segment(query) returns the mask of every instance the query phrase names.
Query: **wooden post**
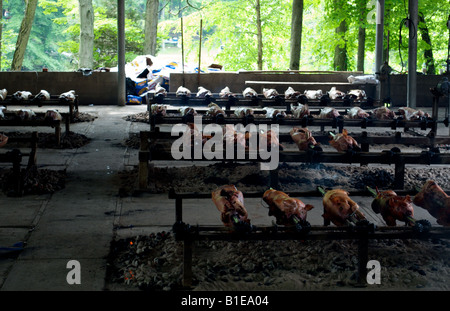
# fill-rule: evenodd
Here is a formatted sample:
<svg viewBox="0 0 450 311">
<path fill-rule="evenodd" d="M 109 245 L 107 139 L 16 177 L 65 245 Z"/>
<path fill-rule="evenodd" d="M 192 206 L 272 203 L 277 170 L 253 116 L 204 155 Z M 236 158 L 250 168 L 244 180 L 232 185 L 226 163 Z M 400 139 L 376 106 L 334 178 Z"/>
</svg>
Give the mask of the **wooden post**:
<svg viewBox="0 0 450 311">
<path fill-rule="evenodd" d="M 403 189 L 404 187 L 404 183 L 405 167 L 405 163 L 403 159 L 401 158 L 400 158 L 396 161 L 395 166 L 395 172 L 394 189 Z"/>
<path fill-rule="evenodd" d="M 368 260 L 368 238 L 366 234 L 362 233 L 360 234 L 364 235 L 360 237 L 358 241 L 358 285 L 360 286 L 364 286 L 366 282 L 367 271 L 367 267 L 366 267 Z"/>
<path fill-rule="evenodd" d="M 60 146 L 61 140 L 61 129 L 60 122 L 59 124 L 55 126 L 55 134 L 57 142 L 57 146 Z"/>
<path fill-rule="evenodd" d="M 148 185 L 148 167 L 149 169 L 148 163 L 150 154 L 149 147 L 149 142 L 148 140 L 149 136 L 149 132 L 145 131 L 141 131 L 140 134 L 140 140 L 139 163 L 138 175 L 139 183 L 139 189 L 147 189 Z"/>
</svg>

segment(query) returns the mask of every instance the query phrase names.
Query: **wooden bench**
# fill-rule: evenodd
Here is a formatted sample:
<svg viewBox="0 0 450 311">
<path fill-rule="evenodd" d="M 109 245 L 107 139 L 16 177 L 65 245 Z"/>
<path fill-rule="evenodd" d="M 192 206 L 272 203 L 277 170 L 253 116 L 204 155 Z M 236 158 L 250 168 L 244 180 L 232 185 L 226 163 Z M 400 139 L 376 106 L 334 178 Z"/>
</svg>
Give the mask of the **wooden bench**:
<svg viewBox="0 0 450 311">
<path fill-rule="evenodd" d="M 14 196 L 21 196 L 23 193 L 22 184 L 23 180 L 21 172 L 21 164 L 23 157 L 28 157 L 27 169 L 29 169 L 36 164 L 37 160 L 37 154 L 38 132 L 32 132 L 31 137 L 13 138 L 9 138 L 7 143 L 11 143 L 21 141 L 29 142 L 31 150 L 29 153 L 23 153 L 18 149 L 14 149 L 0 154 L 0 163 L 11 163 L 12 165 L 13 172 L 12 176 L 13 180 L 13 191 L 7 195 Z"/>
</svg>

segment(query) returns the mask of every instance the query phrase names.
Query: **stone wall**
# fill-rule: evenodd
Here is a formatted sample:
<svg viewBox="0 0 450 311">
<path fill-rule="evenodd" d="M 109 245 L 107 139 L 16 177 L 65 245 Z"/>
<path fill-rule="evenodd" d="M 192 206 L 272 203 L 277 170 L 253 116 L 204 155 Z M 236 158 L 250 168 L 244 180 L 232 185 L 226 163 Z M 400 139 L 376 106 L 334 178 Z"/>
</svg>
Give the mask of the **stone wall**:
<svg viewBox="0 0 450 311">
<path fill-rule="evenodd" d="M 118 105 L 118 93 L 117 89 L 118 79 L 118 72 L 93 72 L 90 76 L 85 76 L 80 72 L 0 72 L 0 89 L 7 89 L 10 96 L 15 92 L 25 90 L 36 94 L 42 89 L 46 90 L 52 95 L 57 95 L 70 90 L 75 90 L 79 100 L 80 105 Z"/>
</svg>

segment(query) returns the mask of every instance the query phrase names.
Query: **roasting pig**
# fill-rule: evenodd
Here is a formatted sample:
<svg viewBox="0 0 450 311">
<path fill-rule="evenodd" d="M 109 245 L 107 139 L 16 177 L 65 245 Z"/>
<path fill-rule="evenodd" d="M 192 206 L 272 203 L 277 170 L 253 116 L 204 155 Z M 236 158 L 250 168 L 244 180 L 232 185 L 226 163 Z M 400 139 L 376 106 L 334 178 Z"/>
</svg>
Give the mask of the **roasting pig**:
<svg viewBox="0 0 450 311">
<path fill-rule="evenodd" d="M 376 213 L 381 215 L 388 226 L 396 226 L 396 220 L 400 221 L 405 222 L 406 225 L 415 225 L 414 215 L 414 211 L 411 198 L 409 195 L 405 196 L 398 196 L 393 190 L 380 191 L 376 188 L 376 196 L 371 205 L 373 211 Z"/>
<path fill-rule="evenodd" d="M 154 91 L 154 96 L 163 95 L 161 96 L 166 96 L 167 94 L 167 90 L 158 83 L 155 88 Z"/>
<path fill-rule="evenodd" d="M 33 110 L 27 109 L 22 109 L 17 112 L 17 116 L 22 120 L 30 120 L 35 117 L 36 117 L 36 115 Z"/>
<path fill-rule="evenodd" d="M 322 90 L 306 90 L 305 89 L 304 94 L 308 99 L 320 99 L 320 96 L 321 98 L 323 94 Z"/>
<path fill-rule="evenodd" d="M 160 115 L 165 116 L 166 114 L 166 108 L 168 108 L 164 105 L 158 104 L 152 104 L 151 107 L 151 114 L 154 115 Z"/>
<path fill-rule="evenodd" d="M 287 87 L 289 88 L 285 91 L 284 95 L 285 93 L 285 99 L 295 99 L 302 94 L 298 91 L 296 91 L 291 87 Z"/>
<path fill-rule="evenodd" d="M 177 97 L 185 96 L 190 97 L 191 95 L 191 91 L 188 89 L 182 86 L 181 86 L 177 89 L 176 94 Z"/>
<path fill-rule="evenodd" d="M 232 145 L 239 145 L 243 147 L 244 149 L 248 150 L 248 146 L 247 141 L 250 137 L 252 135 L 248 132 L 244 132 L 246 133 L 235 131 L 234 124 L 226 124 L 224 128 L 223 129 L 224 141 L 225 147 L 224 145 L 225 150 L 227 148 L 227 144 Z"/>
<path fill-rule="evenodd" d="M 36 101 L 43 101 L 48 100 L 50 99 L 50 95 L 48 91 L 44 90 L 41 90 L 38 94 L 34 96 L 33 100 Z"/>
<path fill-rule="evenodd" d="M 242 118 L 251 115 L 253 115 L 253 109 L 244 107 L 237 107 L 236 109 L 235 107 L 234 113 L 237 117 L 241 117 Z"/>
<path fill-rule="evenodd" d="M 212 199 L 217 208 L 221 214 L 221 220 L 225 226 L 231 228 L 239 230 L 242 229 L 251 229 L 250 220 L 246 209 L 244 205 L 244 198 L 242 192 L 237 189 L 234 185 L 225 185 L 218 188 L 212 192 Z"/>
<path fill-rule="evenodd" d="M 61 94 L 60 93 L 59 99 L 68 102 L 74 102 L 76 98 L 74 89 L 69 91 Z"/>
<path fill-rule="evenodd" d="M 197 113 L 195 109 L 191 107 L 181 107 L 177 110 L 179 110 L 182 116 L 192 115 L 195 116 L 197 115 Z"/>
<path fill-rule="evenodd" d="M 7 93 L 8 93 L 6 89 L 1 89 L 0 92 L 0 100 L 2 101 L 6 99 L 7 95 Z"/>
<path fill-rule="evenodd" d="M 406 120 L 419 120 L 422 118 L 429 118 L 430 116 L 429 114 L 422 111 L 423 110 L 418 110 L 408 107 L 402 107 L 398 109 L 398 111 L 402 117 Z"/>
<path fill-rule="evenodd" d="M 267 139 L 267 142 L 268 150 L 272 150 L 270 148 L 277 146 L 278 146 L 280 150 L 284 150 L 284 146 L 279 142 L 278 135 L 274 134 L 275 133 L 271 130 L 269 130 L 266 132 L 260 131 L 259 135 Z"/>
<path fill-rule="evenodd" d="M 413 203 L 427 210 L 431 215 L 437 219 L 437 223 L 443 226 L 450 226 L 450 198 L 435 181 L 428 180 L 422 187 L 419 193 L 414 196 Z"/>
<path fill-rule="evenodd" d="M 309 149 L 310 148 L 312 148 L 318 144 L 312 135 L 310 131 L 306 128 L 299 128 L 295 127 L 290 130 L 290 135 L 300 151 L 305 151 Z"/>
<path fill-rule="evenodd" d="M 335 88 L 337 87 L 332 87 L 328 93 L 330 99 L 334 100 L 339 98 L 343 98 L 345 96 L 345 92 L 340 91 Z"/>
<path fill-rule="evenodd" d="M 8 137 L 2 133 L 0 133 L 0 147 L 1 147 L 5 146 L 8 140 Z"/>
<path fill-rule="evenodd" d="M 297 104 L 291 104 L 291 109 L 292 113 L 295 118 L 302 118 L 305 116 L 310 115 L 310 112 L 307 104 L 295 103 Z"/>
<path fill-rule="evenodd" d="M 247 87 L 243 92 L 243 97 L 246 98 L 256 97 L 258 95 L 256 91 L 250 87 Z"/>
<path fill-rule="evenodd" d="M 297 228 L 298 232 L 299 231 L 309 226 L 306 220 L 307 216 L 307 212 L 315 207 L 312 205 L 303 203 L 302 201 L 296 198 L 292 198 L 287 194 L 281 191 L 279 191 L 272 189 L 268 189 L 263 195 L 263 199 L 268 205 L 269 211 L 268 216 L 275 216 L 277 225 L 294 226 Z"/>
<path fill-rule="evenodd" d="M 332 138 L 329 142 L 331 146 L 335 148 L 337 151 L 342 152 L 346 151 L 351 150 L 359 151 L 360 149 L 356 140 L 352 137 L 348 135 L 348 130 L 344 129 L 343 128 L 342 133 L 335 134 L 330 132 L 330 136 L 332 136 Z"/>
<path fill-rule="evenodd" d="M 322 216 L 326 221 L 330 221 L 337 226 L 343 226 L 351 224 L 356 224 L 358 221 L 365 220 L 365 216 L 359 209 L 359 205 L 350 198 L 348 192 L 344 190 L 340 189 L 333 189 L 335 190 L 330 190 L 325 193 L 323 199 L 324 214 Z"/>
<path fill-rule="evenodd" d="M 347 117 L 350 119 L 360 119 L 367 118 L 370 116 L 368 112 L 359 107 L 353 107 L 347 111 Z"/>
<path fill-rule="evenodd" d="M 364 90 L 357 89 L 353 89 L 348 92 L 347 95 L 350 95 L 354 97 L 354 99 L 359 100 L 366 98 L 366 94 Z"/>
<path fill-rule="evenodd" d="M 372 115 L 373 115 L 375 119 L 384 120 L 388 120 L 397 118 L 396 117 L 395 112 L 383 106 L 384 107 L 375 108 L 377 109 L 372 110 Z"/>
<path fill-rule="evenodd" d="M 266 112 L 266 118 L 285 117 L 286 117 L 286 112 L 282 110 L 269 107 L 264 108 L 264 109 Z"/>
<path fill-rule="evenodd" d="M 263 88 L 263 94 L 265 98 L 269 99 L 273 99 L 279 95 L 279 94 L 276 90 L 272 88 L 272 89 Z"/>
<path fill-rule="evenodd" d="M 323 119 L 327 119 L 331 118 L 332 119 L 340 116 L 340 113 L 334 108 L 329 107 L 325 107 L 320 110 L 320 113 L 318 117 Z"/>
<path fill-rule="evenodd" d="M 212 96 L 212 95 L 211 91 L 205 88 L 200 86 L 199 88 L 198 86 L 198 91 L 196 95 L 197 98 L 204 98 L 208 96 Z"/>
<path fill-rule="evenodd" d="M 230 90 L 229 87 L 227 87 L 223 88 L 219 93 L 219 96 L 222 98 L 228 98 L 229 96 L 233 96 L 233 94 Z"/>
<path fill-rule="evenodd" d="M 28 100 L 32 98 L 32 93 L 28 91 L 17 91 L 12 95 L 12 99 L 15 101 L 19 102 L 24 100 Z"/>
<path fill-rule="evenodd" d="M 44 118 L 56 121 L 62 121 L 62 117 L 58 110 L 54 109 L 51 109 L 46 111 L 45 116 Z"/>
<path fill-rule="evenodd" d="M 215 117 L 219 115 L 221 115 L 225 117 L 225 111 L 218 106 L 218 105 L 214 103 L 210 103 L 208 106 L 209 108 L 206 114 L 206 115 L 210 116 Z"/>
</svg>

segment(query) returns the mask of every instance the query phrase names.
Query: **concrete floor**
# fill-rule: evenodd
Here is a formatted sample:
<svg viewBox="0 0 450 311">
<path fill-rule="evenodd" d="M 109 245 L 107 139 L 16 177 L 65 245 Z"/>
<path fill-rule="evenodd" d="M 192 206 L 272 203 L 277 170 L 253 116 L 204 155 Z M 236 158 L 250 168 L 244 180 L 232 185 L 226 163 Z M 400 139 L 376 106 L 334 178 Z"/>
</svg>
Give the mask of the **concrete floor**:
<svg viewBox="0 0 450 311">
<path fill-rule="evenodd" d="M 71 131 L 90 137 L 92 141 L 87 145 L 77 149 L 38 149 L 38 165 L 43 168 L 60 169 L 67 168 L 66 188 L 51 195 L 29 195 L 19 198 L 7 197 L 4 193 L 0 193 L 0 247 L 8 247 L 19 241 L 25 241 L 26 245 L 16 258 L 0 258 L 0 291 L 91 291 L 114 290 L 105 283 L 106 266 L 110 243 L 113 239 L 170 229 L 175 220 L 174 200 L 169 200 L 167 194 L 152 194 L 144 193 L 139 196 L 120 198 L 118 194 L 118 171 L 131 169 L 138 164 L 138 151 L 120 145 L 121 141 L 133 133 L 150 129 L 148 124 L 124 121 L 123 117 L 130 114 L 146 111 L 146 106 L 80 106 L 80 111 L 99 116 L 94 122 L 71 124 Z M 217 212 L 210 200 L 205 200 L 200 214 L 198 200 L 185 201 L 183 213 L 185 222 L 192 224 L 221 224 Z M 261 199 L 246 199 L 246 205 L 254 225 L 270 224 L 273 220 L 267 216 L 267 209 L 261 206 Z M 81 266 L 81 284 L 68 284 L 67 277 L 73 266 L 66 267 L 70 260 L 77 260 Z M 322 224 L 321 209 L 317 208 L 308 213 L 308 221 L 313 224 Z M 422 209 L 417 209 L 416 218 L 421 219 L 425 218 L 436 224 L 435 219 Z M 369 210 L 363 209 L 371 221 L 382 224 L 381 218 Z M 370 206 L 370 198 L 356 197 L 355 200 L 363 206 Z M 321 206 L 321 198 L 307 201 L 316 206 Z M 438 135 L 447 135 L 448 128 L 440 128 Z M 20 130 L 24 132 L 32 130 L 28 128 L 17 128 L 6 131 Z M 43 132 L 52 132 L 51 128 L 36 128 Z M 60 111 L 65 111 L 65 107 L 60 107 Z"/>
</svg>

